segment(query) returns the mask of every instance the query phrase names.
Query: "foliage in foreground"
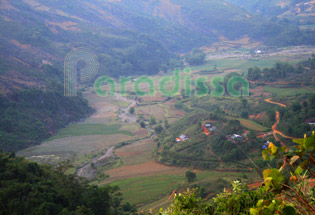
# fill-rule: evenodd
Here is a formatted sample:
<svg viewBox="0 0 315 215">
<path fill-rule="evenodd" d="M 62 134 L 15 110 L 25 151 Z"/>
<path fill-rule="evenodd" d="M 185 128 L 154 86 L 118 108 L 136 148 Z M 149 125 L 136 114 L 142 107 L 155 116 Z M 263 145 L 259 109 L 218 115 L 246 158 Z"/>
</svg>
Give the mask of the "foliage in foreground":
<svg viewBox="0 0 315 215">
<path fill-rule="evenodd" d="M 288 215 L 301 214 L 310 215 L 315 214 L 315 191 L 314 187 L 315 179 L 315 172 L 314 168 L 315 162 L 314 156 L 315 150 L 315 135 L 313 131 L 313 135 L 307 138 L 294 140 L 293 141 L 298 144 L 295 150 L 289 150 L 284 147 L 279 148 L 272 143 L 262 152 L 264 160 L 272 160 L 276 158 L 280 158 L 279 169 L 266 169 L 263 173 L 264 183 L 257 189 L 249 191 L 248 186 L 236 181 L 232 183 L 233 187 L 232 191 L 225 191 L 214 198 L 212 203 L 207 203 L 200 198 L 196 198 L 196 190 L 192 190 L 176 195 L 171 206 L 165 210 L 161 209 L 159 215 L 175 215 L 182 214 L 191 215 L 195 214 L 204 215 L 238 215 L 236 214 L 267 215 L 277 214 Z"/>
<path fill-rule="evenodd" d="M 24 214 L 61 215 L 128 215 L 136 213 L 136 209 L 128 203 L 122 203 L 122 197 L 117 187 L 104 186 L 104 187 L 90 186 L 73 175 L 67 176 L 63 174 L 63 167 L 61 166 L 56 170 L 51 167 L 39 165 L 36 163 L 29 162 L 22 158 L 17 157 L 13 154 L 8 154 L 0 153 L 0 215 Z"/>
</svg>

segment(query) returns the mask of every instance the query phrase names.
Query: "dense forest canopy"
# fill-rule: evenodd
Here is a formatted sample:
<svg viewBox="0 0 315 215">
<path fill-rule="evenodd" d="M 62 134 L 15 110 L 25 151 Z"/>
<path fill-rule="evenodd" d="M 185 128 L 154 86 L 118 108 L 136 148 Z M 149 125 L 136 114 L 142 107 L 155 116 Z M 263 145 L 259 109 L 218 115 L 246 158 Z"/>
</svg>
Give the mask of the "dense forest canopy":
<svg viewBox="0 0 315 215">
<path fill-rule="evenodd" d="M 136 210 L 133 206 L 128 203 L 122 203 L 122 197 L 117 187 L 111 187 L 107 186 L 103 187 L 91 186 L 74 175 L 65 175 L 63 172 L 66 167 L 61 165 L 55 169 L 52 167 L 41 165 L 27 161 L 23 158 L 16 157 L 14 153 L 6 154 L 0 152 L 0 206 L 1 214 L 33 214 L 58 215 L 77 215 L 81 214 L 88 215 L 126 215 L 135 214 Z"/>
</svg>

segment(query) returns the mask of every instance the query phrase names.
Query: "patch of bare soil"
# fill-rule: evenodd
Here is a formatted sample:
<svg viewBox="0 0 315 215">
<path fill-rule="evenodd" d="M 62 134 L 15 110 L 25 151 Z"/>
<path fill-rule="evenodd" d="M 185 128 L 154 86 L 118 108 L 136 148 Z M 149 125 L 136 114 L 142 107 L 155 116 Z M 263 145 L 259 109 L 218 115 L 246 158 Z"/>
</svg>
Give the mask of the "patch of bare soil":
<svg viewBox="0 0 315 215">
<path fill-rule="evenodd" d="M 17 89 L 19 90 L 24 88 L 25 86 L 29 87 L 42 86 L 33 78 L 31 78 L 24 75 L 19 72 L 15 71 L 9 71 L 8 73 L 2 74 L 0 74 L 0 90 L 1 94 L 6 94 L 10 92 L 12 92 L 12 90 Z"/>
<path fill-rule="evenodd" d="M 272 94 L 270 92 L 266 92 L 264 91 L 264 87 L 258 86 L 260 87 L 251 88 L 250 91 L 252 97 L 268 97 Z"/>
</svg>

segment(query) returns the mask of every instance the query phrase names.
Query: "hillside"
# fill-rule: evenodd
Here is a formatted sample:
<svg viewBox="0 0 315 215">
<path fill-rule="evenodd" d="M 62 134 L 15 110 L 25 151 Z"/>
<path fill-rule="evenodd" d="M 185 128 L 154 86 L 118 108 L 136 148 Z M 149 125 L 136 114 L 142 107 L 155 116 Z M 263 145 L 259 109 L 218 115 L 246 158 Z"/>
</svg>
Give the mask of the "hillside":
<svg viewBox="0 0 315 215">
<path fill-rule="evenodd" d="M 281 19 L 285 19 L 293 21 L 301 25 L 310 25 L 314 29 L 315 2 L 308 0 L 266 0 L 262 1 L 256 0 L 226 0 L 229 2 L 242 7 L 254 13 L 263 15 L 270 18 L 277 17 Z"/>
<path fill-rule="evenodd" d="M 314 56 L 293 66 L 287 63 L 276 63 L 273 67 L 261 69 L 257 67 L 248 69 L 247 78 L 250 84 L 250 92 L 249 97 L 234 97 L 228 94 L 228 89 L 227 81 L 232 77 L 242 77 L 237 73 L 231 73 L 225 76 L 222 86 L 226 89 L 224 94 L 219 97 L 212 95 L 215 90 L 212 85 L 209 94 L 203 97 L 192 96 L 177 100 L 175 107 L 186 112 L 186 116 L 159 134 L 157 157 L 159 161 L 168 165 L 198 167 L 204 169 L 215 169 L 221 171 L 238 171 L 245 172 L 251 168 L 256 169 L 264 167 L 264 163 L 256 159 L 258 153 L 265 140 L 284 146 L 290 143 L 288 140 L 299 138 L 303 132 L 310 133 L 313 128 L 308 122 L 315 117 L 314 100 L 315 102 L 314 89 L 315 60 Z M 271 97 L 274 99 L 266 99 L 266 95 Z M 279 102 L 270 101 L 275 100 Z"/>
<path fill-rule="evenodd" d="M 121 194 L 117 187 L 106 186 L 102 187 L 90 186 L 76 176 L 64 174 L 64 170 L 68 166 L 62 165 L 55 169 L 54 168 L 27 161 L 23 158 L 16 157 L 13 153 L 7 154 L 0 152 L 0 190 L 0 199 L 2 204 L 0 206 L 1 214 L 43 214 L 47 215 L 66 214 L 74 214 L 97 215 L 105 214 L 114 215 L 125 215 L 136 214 L 136 209 L 127 202 L 123 204 Z"/>
<path fill-rule="evenodd" d="M 133 75 L 153 74 L 163 70 L 170 69 L 177 65 L 175 53 L 188 51 L 216 41 L 223 36 L 229 39 L 235 39 L 248 35 L 251 39 L 264 41 L 268 44 L 288 45 L 313 44 L 310 36 L 290 28 L 290 32 L 285 25 L 271 22 L 262 17 L 254 15 L 239 7 L 222 1 L 194 1 L 188 0 L 182 1 L 170 0 L 148 1 L 139 1 L 135 2 L 130 0 L 116 1 L 76 1 L 72 0 L 66 1 L 21 0 L 13 1 L 1 0 L 0 9 L 0 26 L 2 30 L 0 34 L 1 48 L 1 77 L 0 87 L 2 92 L 7 92 L 14 88 L 19 88 L 23 86 L 45 85 L 45 79 L 49 72 L 49 79 L 62 79 L 63 61 L 67 53 L 74 48 L 83 47 L 90 49 L 98 55 L 100 64 L 99 75 L 109 75 L 115 77 Z M 15 71 L 13 76 L 7 74 Z"/>
</svg>

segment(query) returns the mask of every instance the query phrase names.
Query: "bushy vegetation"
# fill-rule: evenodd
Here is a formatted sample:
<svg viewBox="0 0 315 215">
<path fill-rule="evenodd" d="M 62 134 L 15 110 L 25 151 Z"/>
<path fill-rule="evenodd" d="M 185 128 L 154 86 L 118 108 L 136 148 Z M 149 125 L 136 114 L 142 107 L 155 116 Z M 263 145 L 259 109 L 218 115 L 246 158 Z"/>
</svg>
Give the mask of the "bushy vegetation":
<svg viewBox="0 0 315 215">
<path fill-rule="evenodd" d="M 247 76 L 249 81 L 256 81 L 273 82 L 281 80 L 282 81 L 289 80 L 294 79 L 292 80 L 300 81 L 300 79 L 304 76 L 301 74 L 307 74 L 311 71 L 315 69 L 315 57 L 314 55 L 306 61 L 302 61 L 295 65 L 292 65 L 288 63 L 283 63 L 279 62 L 275 64 L 272 68 L 266 68 L 262 69 L 258 67 L 250 68 L 249 67 Z M 309 84 L 309 81 L 305 80 L 304 80 L 300 83 Z M 310 78 L 307 75 L 308 79 Z M 295 79 L 298 78 L 298 80 Z"/>
<path fill-rule="evenodd" d="M 315 118 L 315 95 L 312 95 L 306 100 L 302 102 L 302 104 L 296 102 L 291 105 L 289 109 L 281 109 L 280 113 L 281 117 L 281 119 L 278 128 L 286 134 L 290 135 L 294 137 L 299 137 L 300 134 L 301 136 L 301 132 L 309 132 L 311 131 L 311 127 L 307 122 L 308 120 L 313 119 Z"/>
<path fill-rule="evenodd" d="M 78 121 L 88 116 L 93 110 L 88 105 L 87 101 L 81 97 L 63 97 L 62 87 L 57 90 L 41 90 L 32 88 L 19 91 L 5 97 L 0 95 L 0 148 L 5 151 L 16 151 L 39 143 L 53 134 L 59 129 L 70 123 L 68 122 Z"/>
<path fill-rule="evenodd" d="M 279 168 L 265 169 L 263 173 L 263 177 L 264 181 L 259 188 L 249 190 L 247 185 L 237 180 L 232 183 L 232 190 L 226 190 L 215 197 L 212 203 L 208 203 L 196 197 L 196 191 L 194 190 L 176 195 L 171 206 L 165 210 L 161 209 L 159 213 L 164 215 L 181 214 L 194 214 L 207 215 L 211 214 L 216 215 L 231 214 L 236 215 L 247 214 L 256 215 L 267 214 L 265 215 L 278 214 L 286 215 L 303 214 L 310 215 L 315 213 L 314 182 L 315 178 L 314 169 L 314 161 L 313 157 L 315 152 L 315 132 L 307 139 L 306 134 L 304 139 L 294 140 L 298 145 L 293 149 L 288 150 L 284 148 L 278 148 L 272 143 L 263 151 L 262 155 L 265 160 L 269 160 L 280 159 Z"/>
<path fill-rule="evenodd" d="M 206 54 L 199 50 L 194 50 L 192 53 L 192 54 L 187 55 L 186 58 L 186 62 L 190 64 L 191 66 L 200 65 L 204 64 L 205 62 Z"/>
<path fill-rule="evenodd" d="M 68 166 L 63 165 L 59 165 L 56 170 L 52 167 L 39 165 L 39 164 L 26 161 L 24 158 L 16 157 L 13 153 L 9 154 L 0 153 L 0 214 L 4 215 L 15 214 L 74 215 L 105 215 L 125 215 L 136 214 L 136 208 L 128 203 L 122 203 L 122 197 L 117 187 L 103 186 L 105 187 L 90 186 L 85 182 L 73 175 L 66 175 L 63 173 Z"/>
</svg>

